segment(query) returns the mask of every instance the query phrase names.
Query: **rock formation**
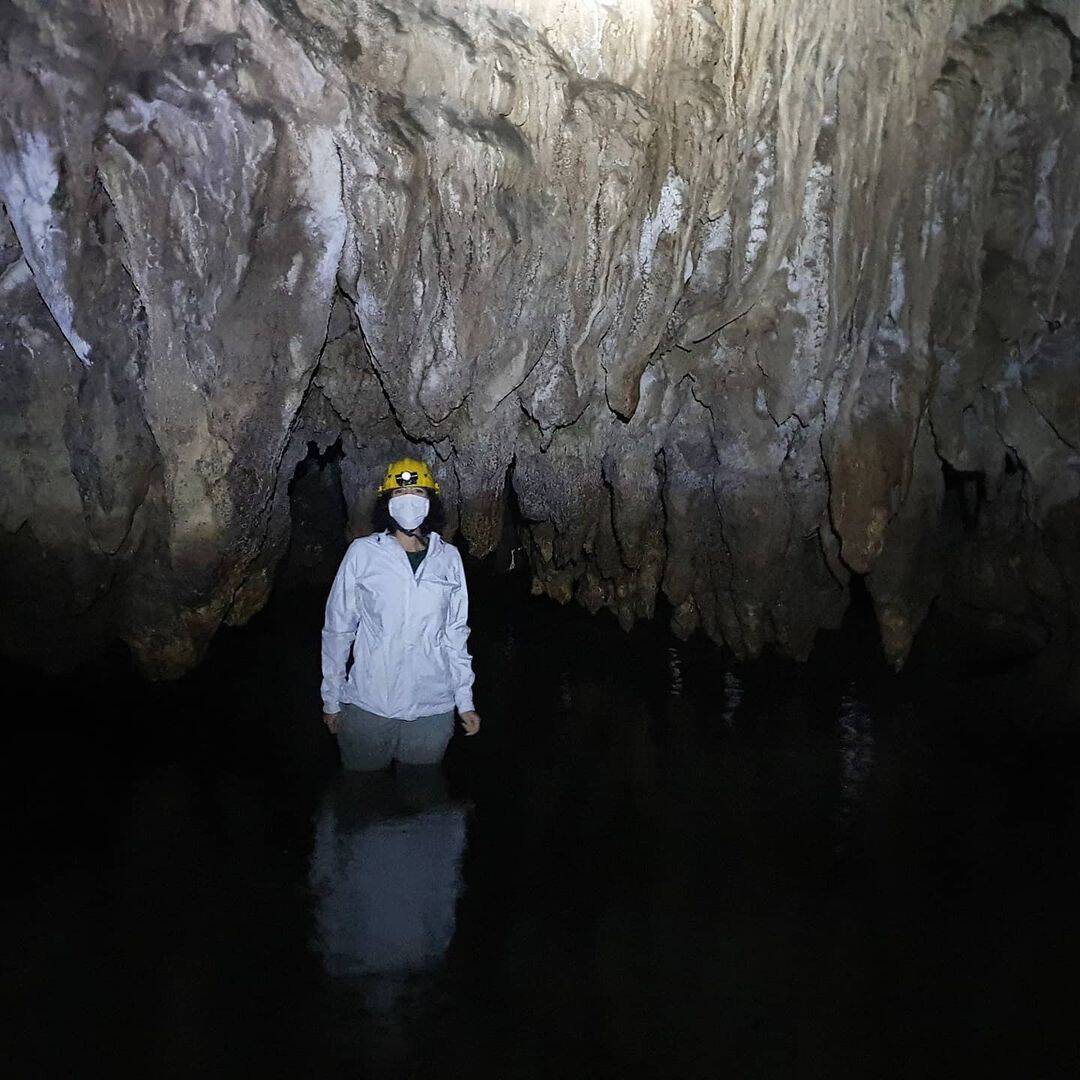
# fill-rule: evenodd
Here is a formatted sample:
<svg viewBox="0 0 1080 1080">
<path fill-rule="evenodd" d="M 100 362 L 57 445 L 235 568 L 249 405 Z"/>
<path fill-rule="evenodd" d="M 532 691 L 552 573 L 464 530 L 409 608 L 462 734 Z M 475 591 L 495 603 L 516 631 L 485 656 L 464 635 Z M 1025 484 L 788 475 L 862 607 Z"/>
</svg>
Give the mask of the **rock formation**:
<svg viewBox="0 0 1080 1080">
<path fill-rule="evenodd" d="M 387 455 L 419 450 L 439 467 L 454 523 L 476 555 L 493 551 L 512 521 L 540 592 L 614 611 L 627 626 L 667 596 L 680 634 L 700 628 L 744 657 L 771 644 L 798 658 L 845 612 L 853 573 L 866 578 L 889 659 L 900 665 L 934 601 L 975 627 L 1038 645 L 1067 639 L 1080 619 L 1080 3 L 991 0 L 307 0 L 4 0 L 0 7 L 0 364 L 2 368 L 0 535 L 4 648 L 57 665 L 119 635 L 151 674 L 172 675 L 194 665 L 221 622 L 241 623 L 265 602 L 289 535 L 288 480 L 309 447 L 341 443 L 344 492 L 359 526 Z"/>
</svg>

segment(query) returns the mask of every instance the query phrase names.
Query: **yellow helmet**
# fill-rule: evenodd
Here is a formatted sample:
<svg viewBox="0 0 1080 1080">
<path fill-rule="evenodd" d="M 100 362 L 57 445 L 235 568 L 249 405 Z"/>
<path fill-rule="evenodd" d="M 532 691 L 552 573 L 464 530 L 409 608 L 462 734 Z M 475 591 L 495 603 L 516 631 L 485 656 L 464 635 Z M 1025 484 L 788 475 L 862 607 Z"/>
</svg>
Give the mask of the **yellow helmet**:
<svg viewBox="0 0 1080 1080">
<path fill-rule="evenodd" d="M 440 492 L 440 487 L 426 463 L 418 459 L 404 458 L 393 462 L 388 466 L 382 482 L 378 489 L 379 495 L 403 486 L 417 486 L 429 489 L 435 493 Z"/>
</svg>

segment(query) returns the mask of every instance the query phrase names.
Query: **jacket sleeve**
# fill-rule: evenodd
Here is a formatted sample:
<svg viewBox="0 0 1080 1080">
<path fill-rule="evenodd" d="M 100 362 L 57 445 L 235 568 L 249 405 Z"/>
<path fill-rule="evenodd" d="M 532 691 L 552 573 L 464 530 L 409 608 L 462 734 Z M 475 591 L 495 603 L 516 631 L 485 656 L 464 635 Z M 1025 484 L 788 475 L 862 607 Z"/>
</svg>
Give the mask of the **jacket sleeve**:
<svg viewBox="0 0 1080 1080">
<path fill-rule="evenodd" d="M 453 589 L 449 600 L 447 624 L 445 633 L 455 704 L 460 713 L 474 710 L 472 690 L 474 679 L 472 659 L 467 647 L 467 641 L 470 631 L 468 624 L 468 594 L 463 565 L 459 554 L 455 552 L 457 583 Z"/>
<path fill-rule="evenodd" d="M 357 554 L 355 547 L 350 547 L 340 565 L 326 603 L 321 652 L 322 676 L 321 692 L 324 712 L 331 714 L 338 713 L 346 675 L 346 665 L 360 617 L 357 606 L 356 579 Z"/>
</svg>

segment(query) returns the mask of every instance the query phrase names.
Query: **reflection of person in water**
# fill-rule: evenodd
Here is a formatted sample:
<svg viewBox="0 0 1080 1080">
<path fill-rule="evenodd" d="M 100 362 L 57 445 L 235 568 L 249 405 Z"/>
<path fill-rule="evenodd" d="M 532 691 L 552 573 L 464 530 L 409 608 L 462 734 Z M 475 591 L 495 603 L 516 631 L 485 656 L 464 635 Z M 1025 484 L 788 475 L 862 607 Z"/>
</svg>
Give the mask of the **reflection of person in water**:
<svg viewBox="0 0 1080 1080">
<path fill-rule="evenodd" d="M 466 838 L 465 806 L 447 801 L 440 769 L 400 769 L 397 775 L 363 776 L 344 774 L 326 797 L 317 823 L 310 879 L 315 898 L 318 945 L 326 969 L 333 975 L 391 975 L 417 972 L 434 967 L 443 956 L 454 933 L 456 904 L 462 890 L 460 866 Z"/>
<path fill-rule="evenodd" d="M 322 638 L 323 720 L 337 736 L 346 769 L 377 770 L 396 760 L 408 764 L 435 764 L 441 761 L 452 733 L 455 706 L 466 734 L 475 735 L 481 724 L 472 701 L 473 669 L 466 643 L 469 634 L 467 588 L 460 553 L 435 531 L 441 523 L 439 486 L 425 463 L 405 458 L 388 466 L 373 513 L 374 534 L 354 541 L 343 558 L 328 599 Z M 354 661 L 346 676 L 350 648 Z"/>
</svg>

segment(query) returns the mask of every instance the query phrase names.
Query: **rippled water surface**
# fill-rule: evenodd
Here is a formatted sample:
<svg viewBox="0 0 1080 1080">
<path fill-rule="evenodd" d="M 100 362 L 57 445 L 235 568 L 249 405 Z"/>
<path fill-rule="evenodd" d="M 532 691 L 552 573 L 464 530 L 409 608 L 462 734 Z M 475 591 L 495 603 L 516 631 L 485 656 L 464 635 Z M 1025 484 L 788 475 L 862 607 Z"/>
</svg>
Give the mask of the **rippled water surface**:
<svg viewBox="0 0 1080 1080">
<path fill-rule="evenodd" d="M 146 686 L 129 676 L 121 656 L 74 682 L 8 670 L 9 696 L 30 695 L 5 732 L 10 866 L 4 985 L 14 1076 L 77 1076 L 91 1066 L 159 1076 L 247 1073 L 301 1076 L 631 1076 L 836 1077 L 1073 1076 L 1078 1069 L 1076 728 L 1031 720 L 1036 704 L 1019 676 L 994 686 L 914 672 L 897 679 L 884 673 L 864 627 L 826 637 L 809 665 L 731 663 L 703 642 L 679 643 L 656 626 L 625 634 L 608 618 L 527 598 L 518 578 L 486 584 L 476 577 L 473 621 L 482 735 L 453 741 L 444 772 L 345 778 L 317 714 L 319 595 L 280 598 L 248 628 L 220 638 L 200 672 L 174 686 Z"/>
</svg>

